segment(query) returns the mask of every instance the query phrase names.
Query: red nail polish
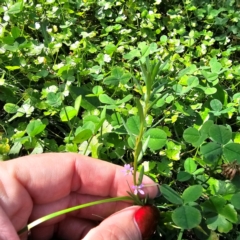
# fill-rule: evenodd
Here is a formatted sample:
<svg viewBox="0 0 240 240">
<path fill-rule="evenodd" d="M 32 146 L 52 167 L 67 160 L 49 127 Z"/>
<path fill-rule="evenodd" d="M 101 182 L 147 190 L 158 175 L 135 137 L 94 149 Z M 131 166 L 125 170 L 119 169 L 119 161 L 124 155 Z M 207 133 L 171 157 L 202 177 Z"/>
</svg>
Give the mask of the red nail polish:
<svg viewBox="0 0 240 240">
<path fill-rule="evenodd" d="M 160 215 L 159 210 L 154 206 L 148 205 L 144 205 L 146 206 L 143 206 L 139 209 L 136 212 L 134 216 L 135 221 L 137 224 L 142 235 L 142 239 L 145 240 L 149 239 L 156 230 L 156 229 Z"/>
</svg>

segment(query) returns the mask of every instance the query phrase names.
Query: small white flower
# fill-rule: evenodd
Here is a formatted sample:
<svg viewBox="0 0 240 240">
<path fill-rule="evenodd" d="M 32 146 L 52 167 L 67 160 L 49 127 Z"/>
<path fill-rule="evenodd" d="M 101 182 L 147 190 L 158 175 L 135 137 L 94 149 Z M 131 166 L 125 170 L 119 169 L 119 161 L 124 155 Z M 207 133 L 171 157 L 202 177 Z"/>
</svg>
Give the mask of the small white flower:
<svg viewBox="0 0 240 240">
<path fill-rule="evenodd" d="M 40 27 L 40 26 L 39 22 L 36 22 L 35 25 L 35 29 L 39 29 Z"/>
<path fill-rule="evenodd" d="M 109 62 L 111 61 L 111 57 L 107 54 L 104 54 L 104 62 L 110 63 Z"/>
</svg>

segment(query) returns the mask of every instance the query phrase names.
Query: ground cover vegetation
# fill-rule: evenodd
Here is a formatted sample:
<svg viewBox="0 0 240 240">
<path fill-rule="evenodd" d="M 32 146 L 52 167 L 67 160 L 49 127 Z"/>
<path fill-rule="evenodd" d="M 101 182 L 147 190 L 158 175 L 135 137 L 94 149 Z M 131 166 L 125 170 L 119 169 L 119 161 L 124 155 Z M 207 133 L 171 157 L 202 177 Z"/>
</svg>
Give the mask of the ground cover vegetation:
<svg viewBox="0 0 240 240">
<path fill-rule="evenodd" d="M 162 194 L 155 202 L 161 216 L 157 231 L 153 239 L 196 239 L 240 239 L 239 221 L 240 217 L 240 70 L 239 58 L 240 41 L 240 2 L 236 0 L 117 0 L 48 0 L 1 1 L 0 44 L 0 117 L 0 155 L 2 161 L 28 154 L 48 152 L 76 152 L 122 165 L 137 161 L 140 168 L 144 167 L 145 173 L 161 185 L 160 189 Z"/>
</svg>

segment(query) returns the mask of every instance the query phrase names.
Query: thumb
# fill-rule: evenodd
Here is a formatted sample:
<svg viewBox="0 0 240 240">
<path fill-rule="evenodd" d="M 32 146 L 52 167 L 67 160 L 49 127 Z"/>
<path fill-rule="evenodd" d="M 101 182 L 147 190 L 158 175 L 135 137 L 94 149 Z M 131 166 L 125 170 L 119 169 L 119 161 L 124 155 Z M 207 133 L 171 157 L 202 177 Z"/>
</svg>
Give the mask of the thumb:
<svg viewBox="0 0 240 240">
<path fill-rule="evenodd" d="M 96 227 L 90 230 L 87 235 L 82 239 L 85 240 L 90 240 L 94 239 L 103 240 L 140 240 L 142 239 L 140 231 L 136 224 L 134 220 L 134 216 L 136 212 L 140 207 L 141 206 L 131 206 L 133 207 L 126 208 L 120 211 L 115 213 L 104 220 Z"/>
</svg>

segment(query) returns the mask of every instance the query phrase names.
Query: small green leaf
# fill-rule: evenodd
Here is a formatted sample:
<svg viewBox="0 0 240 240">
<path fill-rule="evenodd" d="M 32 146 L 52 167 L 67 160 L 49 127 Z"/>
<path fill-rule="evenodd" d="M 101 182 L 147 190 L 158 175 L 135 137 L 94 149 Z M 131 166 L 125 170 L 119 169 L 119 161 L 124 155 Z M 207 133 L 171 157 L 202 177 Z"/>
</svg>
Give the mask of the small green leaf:
<svg viewBox="0 0 240 240">
<path fill-rule="evenodd" d="M 180 84 L 177 84 L 173 85 L 172 89 L 173 87 L 173 89 L 177 94 L 181 94 L 183 90 L 182 86 Z"/>
<path fill-rule="evenodd" d="M 238 210 L 240 210 L 240 192 L 237 193 L 236 193 L 232 196 L 231 200 L 231 204 Z"/>
<path fill-rule="evenodd" d="M 207 143 L 201 146 L 200 150 L 201 154 L 205 157 L 204 158 L 210 162 L 208 163 L 213 163 L 215 161 L 219 159 L 222 153 L 222 150 L 221 145 L 215 142 L 209 142 L 211 143 Z"/>
<path fill-rule="evenodd" d="M 213 87 L 208 87 L 204 89 L 204 93 L 207 95 L 211 95 L 217 92 L 217 89 Z"/>
<path fill-rule="evenodd" d="M 207 139 L 208 136 L 209 138 L 209 132 L 210 128 L 214 125 L 214 122 L 211 120 L 209 120 L 205 122 L 204 123 L 201 128 L 200 131 L 201 135 L 205 135 Z"/>
<path fill-rule="evenodd" d="M 199 84 L 199 80 L 196 76 L 192 76 L 188 78 L 187 83 L 189 87 L 194 88 L 192 87 L 197 87 Z"/>
<path fill-rule="evenodd" d="M 178 193 L 170 187 L 168 185 L 164 184 L 160 186 L 160 190 L 164 197 L 165 198 L 170 202 L 175 204 L 182 205 L 183 203 L 183 201 Z"/>
<path fill-rule="evenodd" d="M 111 43 L 109 44 L 105 47 L 105 50 L 106 54 L 111 55 L 114 53 L 117 48 L 114 44 Z"/>
<path fill-rule="evenodd" d="M 225 233 L 229 232 L 232 228 L 232 223 L 236 223 L 238 220 L 237 213 L 232 205 L 228 204 L 226 204 L 226 200 L 221 196 L 211 196 L 208 201 L 206 201 L 202 204 L 203 210 L 207 217 L 206 222 L 209 228 L 213 230 L 219 229 L 218 230 L 219 232 L 223 232 Z"/>
<path fill-rule="evenodd" d="M 188 67 L 182 70 L 178 73 L 178 77 L 180 78 L 185 75 L 188 74 L 189 74 L 189 75 L 194 73 L 197 69 L 196 65 L 194 64 L 193 64 Z"/>
<path fill-rule="evenodd" d="M 116 101 L 111 98 L 107 95 L 105 94 L 101 94 L 99 97 L 100 102 L 107 104 L 110 104 L 115 105 L 116 103 Z"/>
<path fill-rule="evenodd" d="M 76 108 L 76 117 L 78 115 L 80 108 L 82 99 L 82 95 L 79 95 L 75 100 L 74 105 L 75 110 Z"/>
<path fill-rule="evenodd" d="M 189 173 L 184 171 L 180 171 L 177 175 L 177 180 L 181 182 L 187 181 L 192 178 L 192 175 Z"/>
<path fill-rule="evenodd" d="M 14 14 L 20 13 L 23 9 L 23 1 L 19 1 L 21 2 L 18 2 L 12 5 L 7 12 L 8 12 L 9 15 Z"/>
<path fill-rule="evenodd" d="M 11 103 L 6 103 L 3 108 L 4 108 L 4 110 L 8 113 L 12 114 L 16 113 L 19 108 L 19 106 L 15 104 Z"/>
<path fill-rule="evenodd" d="M 208 80 L 206 81 L 212 82 L 218 78 L 218 73 L 212 72 L 210 72 L 202 70 L 201 72 L 203 76 Z"/>
<path fill-rule="evenodd" d="M 184 131 L 183 136 L 184 140 L 189 143 L 193 143 L 198 141 L 200 137 L 200 134 L 197 129 L 196 129 L 192 127 L 191 127 L 189 128 L 188 128 Z"/>
<path fill-rule="evenodd" d="M 126 73 L 124 69 L 119 67 L 114 67 L 111 72 L 111 76 L 108 77 L 103 80 L 104 84 L 109 85 L 118 85 L 120 83 L 125 84 L 131 79 L 132 75 L 130 73 Z"/>
<path fill-rule="evenodd" d="M 226 159 L 228 162 L 232 162 L 236 160 L 237 160 L 238 163 L 240 163 L 240 144 L 238 143 L 230 143 L 226 145 L 223 148 L 223 154 Z"/>
<path fill-rule="evenodd" d="M 41 120 L 35 120 L 31 121 L 28 125 L 27 124 L 26 131 L 30 137 L 33 137 L 40 133 L 45 129 L 46 125 L 41 122 Z"/>
<path fill-rule="evenodd" d="M 13 28 L 12 26 L 11 33 L 14 39 L 18 38 L 20 36 L 21 32 L 21 31 L 18 27 L 14 26 Z"/>
<path fill-rule="evenodd" d="M 128 53 L 123 56 L 124 59 L 131 60 L 136 57 L 140 57 L 141 55 L 139 50 L 135 49 L 132 50 Z"/>
<path fill-rule="evenodd" d="M 155 151 L 160 149 L 166 144 L 167 140 L 167 135 L 163 130 L 156 128 L 150 128 L 144 135 L 145 139 L 146 138 L 149 136 L 150 136 L 150 140 L 149 141 L 148 146 L 151 150 Z"/>
<path fill-rule="evenodd" d="M 4 67 L 10 71 L 14 71 L 21 68 L 20 66 L 6 66 Z"/>
<path fill-rule="evenodd" d="M 89 129 L 84 129 L 79 132 L 78 133 L 73 140 L 73 142 L 77 144 L 80 143 L 84 142 L 84 141 L 89 139 L 92 135 L 92 131 Z"/>
<path fill-rule="evenodd" d="M 55 107 L 59 107 L 62 103 L 62 94 L 60 93 L 49 92 L 47 96 L 47 101 L 46 101 L 50 106 Z"/>
<path fill-rule="evenodd" d="M 191 186 L 184 190 L 183 195 L 182 193 L 182 198 L 184 201 L 184 203 L 187 203 L 196 201 L 202 194 L 202 186 L 200 185 L 194 185 L 192 186 Z"/>
<path fill-rule="evenodd" d="M 117 102 L 115 102 L 119 105 L 123 103 L 127 102 L 133 98 L 133 95 L 130 94 L 128 95 L 122 99 L 121 100 L 117 100 Z"/>
<path fill-rule="evenodd" d="M 144 174 L 144 166 L 142 165 L 141 164 L 139 172 L 138 183 L 136 184 L 140 185 L 142 182 L 142 181 Z"/>
<path fill-rule="evenodd" d="M 210 104 L 211 108 L 215 111 L 221 111 L 222 109 L 222 104 L 218 99 L 214 99 L 212 100 L 211 100 Z"/>
<path fill-rule="evenodd" d="M 232 133 L 229 128 L 225 127 L 226 126 L 217 125 L 213 125 L 209 130 L 209 136 L 212 140 L 217 142 L 218 143 L 223 144 L 223 145 L 227 143 L 231 140 L 232 136 Z"/>
<path fill-rule="evenodd" d="M 150 136 L 148 136 L 148 137 L 144 142 L 144 144 L 142 144 L 142 148 L 140 153 L 139 153 L 137 161 L 140 162 L 141 161 L 146 150 L 147 149 L 150 138 Z"/>
<path fill-rule="evenodd" d="M 126 123 L 127 127 L 127 128 L 130 132 L 131 134 L 138 135 L 140 130 L 140 121 L 139 116 L 133 116 L 129 118 L 128 118 Z"/>
<path fill-rule="evenodd" d="M 174 160 L 175 160 L 175 161 L 180 159 L 181 147 L 181 145 L 177 144 L 176 144 L 172 141 L 168 141 L 167 144 L 166 155 L 169 159 Z"/>
<path fill-rule="evenodd" d="M 63 107 L 60 113 L 60 118 L 62 122 L 66 122 L 71 120 L 72 118 L 76 116 L 77 112 L 77 110 L 71 106 L 66 106 L 64 109 Z"/>
<path fill-rule="evenodd" d="M 184 168 L 186 172 L 192 173 L 196 171 L 197 167 L 197 165 L 195 161 L 191 158 L 187 158 L 184 162 Z"/>
<path fill-rule="evenodd" d="M 183 229 L 191 229 L 198 226 L 200 223 L 202 218 L 199 210 L 191 206 L 190 206 L 184 205 L 186 206 L 182 206 L 174 210 L 172 214 L 172 219 L 175 224 Z"/>
<path fill-rule="evenodd" d="M 218 73 L 218 75 L 222 67 L 221 63 L 217 61 L 216 57 L 215 57 L 211 59 L 209 63 L 211 68 L 211 71 L 215 73 Z"/>
</svg>

